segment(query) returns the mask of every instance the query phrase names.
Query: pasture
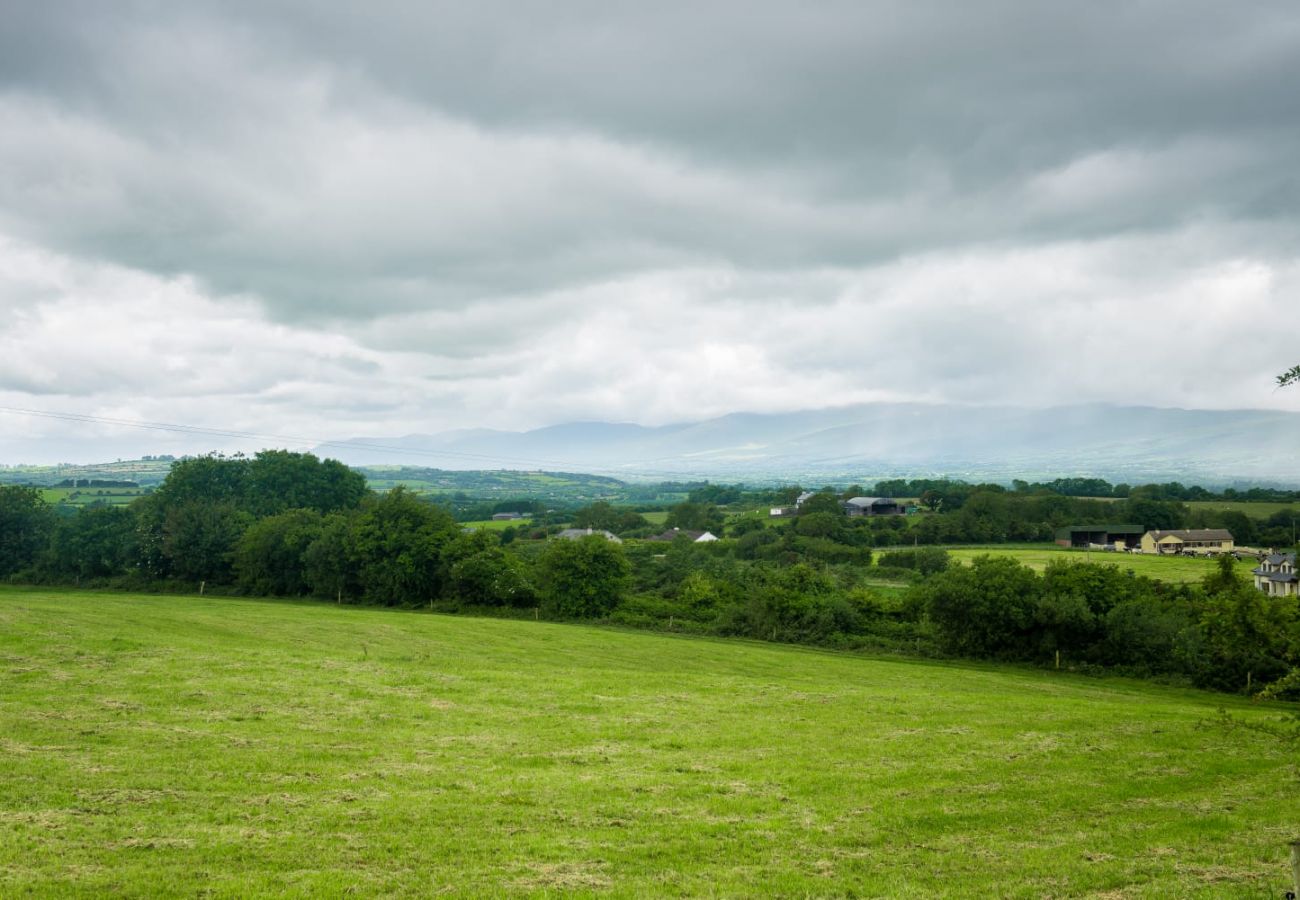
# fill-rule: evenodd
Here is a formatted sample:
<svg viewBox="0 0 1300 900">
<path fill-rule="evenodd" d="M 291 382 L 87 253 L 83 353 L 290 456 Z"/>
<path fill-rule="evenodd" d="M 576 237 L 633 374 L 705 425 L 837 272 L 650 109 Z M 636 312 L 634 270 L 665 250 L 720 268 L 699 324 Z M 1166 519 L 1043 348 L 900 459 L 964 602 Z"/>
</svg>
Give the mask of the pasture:
<svg viewBox="0 0 1300 900">
<path fill-rule="evenodd" d="M 580 894 L 609 896 L 1216 897 L 1279 897 L 1287 882 L 1286 843 L 1295 837 L 1295 747 L 1221 719 L 1221 706 L 1242 721 L 1269 721 L 1281 712 L 1219 695 L 1039 670 L 872 658 L 787 647 L 532 622 L 472 619 L 308 603 L 0 588 L 0 896 L 452 896 Z"/>
<path fill-rule="evenodd" d="M 1135 574 L 1171 583 L 1197 582 L 1216 570 L 1217 560 L 1175 556 L 1164 556 L 1070 549 L 1044 545 L 1021 546 L 1011 545 L 992 545 L 983 547 L 951 547 L 947 549 L 953 559 L 965 563 L 980 555 L 1008 556 L 1037 571 L 1042 571 L 1050 561 L 1063 559 L 1068 561 L 1116 565 L 1122 570 L 1132 570 Z M 1241 560 L 1236 562 L 1238 574 L 1249 579 L 1250 571 L 1258 564 L 1253 560 Z"/>
<path fill-rule="evenodd" d="M 475 520 L 458 523 L 460 527 L 477 530 L 502 531 L 508 528 L 514 528 L 518 530 L 529 529 L 533 527 L 531 517 L 509 520 Z"/>
<path fill-rule="evenodd" d="M 1218 512 L 1240 512 L 1253 519 L 1262 520 L 1284 510 L 1294 510 L 1300 513 L 1300 503 L 1294 502 L 1246 501 L 1190 501 L 1185 504 L 1191 509 Z"/>
<path fill-rule="evenodd" d="M 149 491 L 140 487 L 50 487 L 41 489 L 42 498 L 51 505 L 67 507 L 79 509 L 93 504 L 119 506 L 126 506 Z"/>
</svg>

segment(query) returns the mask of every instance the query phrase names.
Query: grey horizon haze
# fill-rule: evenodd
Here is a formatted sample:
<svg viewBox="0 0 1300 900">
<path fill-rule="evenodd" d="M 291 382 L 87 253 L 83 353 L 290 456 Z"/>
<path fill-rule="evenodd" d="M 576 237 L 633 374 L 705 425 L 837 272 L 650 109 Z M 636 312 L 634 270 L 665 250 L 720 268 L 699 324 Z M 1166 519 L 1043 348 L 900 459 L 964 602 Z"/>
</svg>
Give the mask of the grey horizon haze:
<svg viewBox="0 0 1300 900">
<path fill-rule="evenodd" d="M 1300 302 L 1300 8 L 1291 3 L 664 3 L 660 4 L 0 2 L 0 406 L 319 440 L 480 428 L 520 430 L 579 420 L 659 425 L 739 412 L 781 413 L 875 402 L 1038 407 L 1099 403 L 1209 409 L 1300 410 L 1300 391 L 1274 391 L 1274 376 L 1300 361 L 1296 337 Z M 253 447 L 267 441 L 177 434 L 0 412 L 0 464 Z"/>
</svg>

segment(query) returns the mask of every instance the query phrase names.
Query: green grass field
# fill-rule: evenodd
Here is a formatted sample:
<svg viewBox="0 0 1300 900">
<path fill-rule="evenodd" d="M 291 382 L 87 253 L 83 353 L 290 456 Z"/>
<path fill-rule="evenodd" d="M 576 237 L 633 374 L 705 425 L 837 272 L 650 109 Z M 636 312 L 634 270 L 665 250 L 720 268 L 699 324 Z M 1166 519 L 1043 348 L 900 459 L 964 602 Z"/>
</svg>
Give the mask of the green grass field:
<svg viewBox="0 0 1300 900">
<path fill-rule="evenodd" d="M 1282 510 L 1293 510 L 1300 511 L 1300 503 L 1269 502 L 1263 501 L 1190 501 L 1185 504 L 1193 510 L 1205 510 L 1222 512 L 1229 511 L 1241 512 L 1253 519 L 1265 519 Z"/>
<path fill-rule="evenodd" d="M 480 530 L 501 531 L 511 527 L 518 529 L 525 529 L 533 527 L 531 518 L 510 520 L 478 520 L 459 523 L 460 527 Z"/>
<path fill-rule="evenodd" d="M 97 503 L 116 506 L 126 506 L 147 492 L 143 488 L 135 487 L 131 488 L 69 487 L 41 488 L 42 498 L 51 505 L 60 505 L 80 508 Z"/>
<path fill-rule="evenodd" d="M 3 588 L 0 599 L 0 896 L 610 895 L 1001 897 L 1278 897 L 1286 885 L 1286 842 L 1295 837 L 1296 748 L 1219 721 L 1221 706 L 1247 721 L 1280 714 L 1224 696 L 1046 671 L 859 657 L 785 647 L 536 623 L 255 600 L 59 592 Z"/>
<path fill-rule="evenodd" d="M 1051 560 L 1065 559 L 1070 561 L 1117 565 L 1121 570 L 1133 570 L 1136 574 L 1172 583 L 1185 583 L 1198 581 L 1216 570 L 1217 560 L 1186 557 L 1161 556 L 1077 550 L 1039 545 L 1031 547 L 994 545 L 983 547 L 948 547 L 948 551 L 955 560 L 967 562 L 979 555 L 1008 556 L 1038 571 L 1042 571 Z M 1249 578 L 1250 571 L 1259 564 L 1252 560 L 1241 560 L 1236 563 L 1238 574 Z"/>
</svg>

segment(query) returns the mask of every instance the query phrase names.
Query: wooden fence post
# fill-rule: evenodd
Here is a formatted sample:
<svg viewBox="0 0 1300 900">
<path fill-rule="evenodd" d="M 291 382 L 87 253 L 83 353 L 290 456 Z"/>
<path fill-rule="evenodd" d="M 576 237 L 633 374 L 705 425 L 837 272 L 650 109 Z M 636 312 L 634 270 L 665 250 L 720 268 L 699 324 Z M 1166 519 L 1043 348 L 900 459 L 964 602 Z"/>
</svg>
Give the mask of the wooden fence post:
<svg viewBox="0 0 1300 900">
<path fill-rule="evenodd" d="M 204 596 L 206 582 L 205 580 L 200 582 L 200 596 Z"/>
</svg>

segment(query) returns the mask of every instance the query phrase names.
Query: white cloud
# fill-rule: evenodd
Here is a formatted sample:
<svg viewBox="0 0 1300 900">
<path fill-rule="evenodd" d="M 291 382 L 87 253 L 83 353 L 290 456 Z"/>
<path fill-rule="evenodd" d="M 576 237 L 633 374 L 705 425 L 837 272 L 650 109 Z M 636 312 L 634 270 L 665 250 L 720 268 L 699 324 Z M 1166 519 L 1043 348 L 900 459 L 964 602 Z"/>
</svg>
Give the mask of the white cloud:
<svg viewBox="0 0 1300 900">
<path fill-rule="evenodd" d="M 1293 170 L 1300 137 L 1292 76 L 1300 76 L 1300 19 L 1282 10 L 1225 13 L 1213 4 L 1149 4 L 1131 13 L 1124 30 L 1086 6 L 1051 12 L 1012 2 L 1000 14 L 888 3 L 814 11 L 778 4 L 758 16 L 742 5 L 602 9 L 600 15 L 388 6 L 381 15 L 263 3 L 238 12 L 199 3 L 145 15 L 87 5 L 78 18 L 30 7 L 0 44 L 0 387 L 3 403 L 317 438 L 476 426 L 525 427 L 590 417 L 659 423 L 743 410 L 776 411 L 870 400 L 1047 403 L 1082 401 L 1297 408 L 1300 395 L 1271 392 L 1271 374 L 1295 363 L 1289 305 L 1299 285 L 1300 197 Z M 5 419 L 13 428 L 51 436 L 86 433 L 86 426 Z"/>
</svg>

